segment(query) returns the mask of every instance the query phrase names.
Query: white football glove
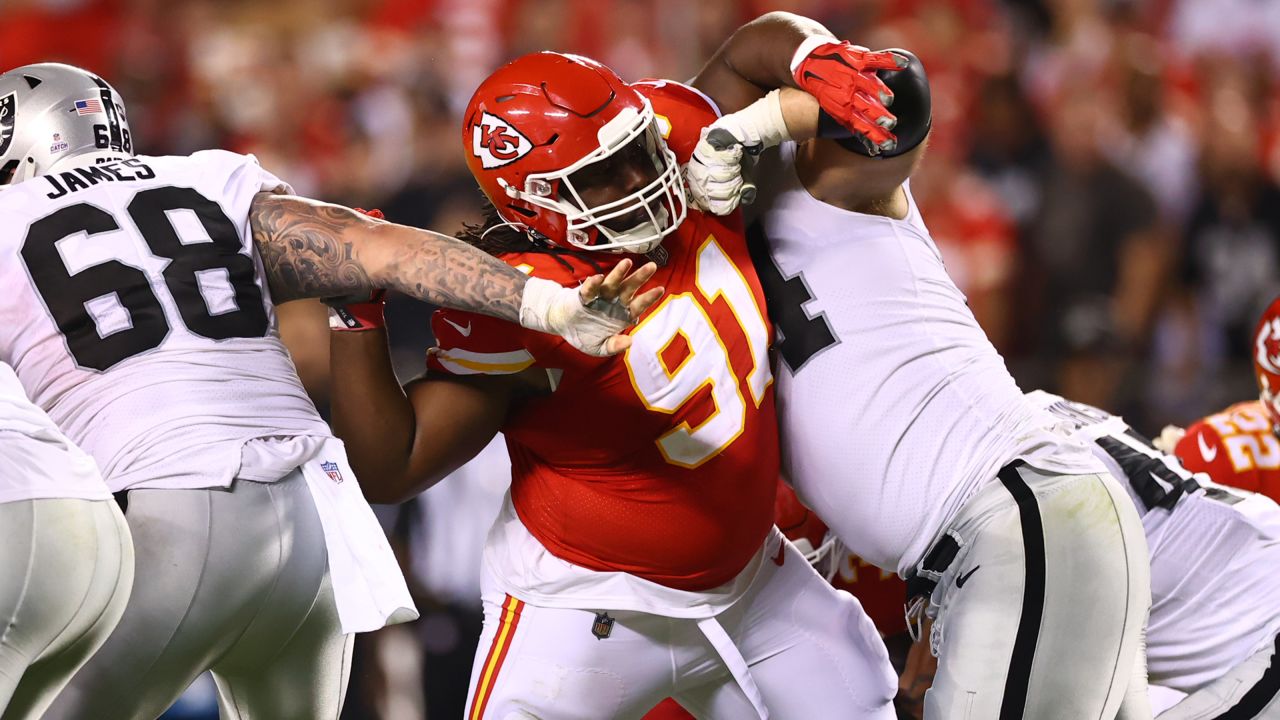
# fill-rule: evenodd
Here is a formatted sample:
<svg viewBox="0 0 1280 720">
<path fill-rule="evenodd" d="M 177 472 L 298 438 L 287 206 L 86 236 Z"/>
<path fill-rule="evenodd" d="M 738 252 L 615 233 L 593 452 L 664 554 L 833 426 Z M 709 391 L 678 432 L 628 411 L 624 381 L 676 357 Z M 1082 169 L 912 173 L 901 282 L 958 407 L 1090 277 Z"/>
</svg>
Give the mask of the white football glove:
<svg viewBox="0 0 1280 720">
<path fill-rule="evenodd" d="M 1158 437 L 1151 442 L 1159 450 L 1167 454 L 1173 454 L 1177 445 L 1186 434 L 1186 429 L 1174 425 L 1167 425 Z"/>
<path fill-rule="evenodd" d="M 739 206 L 744 181 L 742 171 L 743 146 L 739 141 L 724 150 L 716 150 L 705 138 L 713 126 L 701 129 L 701 137 L 691 159 L 684 167 L 685 180 L 694 204 L 702 210 L 717 215 L 727 215 Z"/>
<path fill-rule="evenodd" d="M 608 346 L 611 337 L 622 332 L 633 323 L 627 307 L 617 300 L 597 299 L 585 305 L 578 288 L 565 287 L 547 279 L 529 278 L 525 286 L 519 313 L 520 324 L 527 328 L 561 336 L 574 347 L 588 355 L 603 356 L 613 354 Z"/>
<path fill-rule="evenodd" d="M 782 112 L 779 89 L 774 91 L 740 111 L 723 116 L 702 130 L 700 139 L 689 162 L 685 166 L 685 180 L 694 203 L 704 211 L 719 215 L 727 215 L 739 206 L 745 196 L 747 203 L 753 200 L 754 186 L 744 180 L 742 172 L 742 163 L 744 151 L 753 155 L 790 139 Z"/>
</svg>

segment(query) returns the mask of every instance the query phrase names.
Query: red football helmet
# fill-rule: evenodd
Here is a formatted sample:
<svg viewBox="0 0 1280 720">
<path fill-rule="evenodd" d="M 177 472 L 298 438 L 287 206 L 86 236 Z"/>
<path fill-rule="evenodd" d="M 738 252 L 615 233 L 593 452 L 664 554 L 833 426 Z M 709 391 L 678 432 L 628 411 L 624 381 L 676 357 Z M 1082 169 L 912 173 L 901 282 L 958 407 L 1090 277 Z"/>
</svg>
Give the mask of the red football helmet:
<svg viewBox="0 0 1280 720">
<path fill-rule="evenodd" d="M 1272 420 L 1273 427 L 1280 426 L 1280 400 L 1277 396 L 1280 392 L 1280 297 L 1277 297 L 1265 310 L 1255 330 L 1254 369 L 1260 392 L 1260 401 Z"/>
<path fill-rule="evenodd" d="M 687 204 L 678 163 L 666 144 L 649 101 L 605 66 L 581 56 L 543 52 L 522 56 L 496 71 L 479 86 L 466 110 L 462 137 L 470 170 L 502 219 L 544 237 L 552 243 L 582 249 L 642 253 L 652 250 L 686 218 Z"/>
</svg>

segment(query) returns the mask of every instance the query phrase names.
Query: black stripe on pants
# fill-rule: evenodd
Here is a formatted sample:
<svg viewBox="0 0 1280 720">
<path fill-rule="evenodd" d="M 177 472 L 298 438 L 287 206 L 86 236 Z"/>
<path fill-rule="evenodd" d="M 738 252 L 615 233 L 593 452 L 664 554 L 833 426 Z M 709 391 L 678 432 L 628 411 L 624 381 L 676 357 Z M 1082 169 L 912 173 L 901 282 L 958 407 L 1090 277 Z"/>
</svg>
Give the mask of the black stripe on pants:
<svg viewBox="0 0 1280 720">
<path fill-rule="evenodd" d="M 1045 544 L 1042 520 L 1035 496 L 1017 471 L 1021 461 L 1005 466 L 998 475 L 1002 483 L 1015 499 L 1019 510 L 1024 545 L 1025 575 L 1023 605 L 1008 671 L 999 720 L 1021 720 L 1024 713 L 1033 662 L 1044 610 L 1046 569 Z"/>
<path fill-rule="evenodd" d="M 1257 683 L 1246 692 L 1239 702 L 1224 713 L 1218 716 L 1215 720 L 1250 720 L 1258 716 L 1275 698 L 1280 692 L 1280 665 L 1277 661 L 1280 656 L 1280 635 L 1276 640 L 1276 648 L 1272 655 L 1271 662 L 1269 666 Z"/>
</svg>

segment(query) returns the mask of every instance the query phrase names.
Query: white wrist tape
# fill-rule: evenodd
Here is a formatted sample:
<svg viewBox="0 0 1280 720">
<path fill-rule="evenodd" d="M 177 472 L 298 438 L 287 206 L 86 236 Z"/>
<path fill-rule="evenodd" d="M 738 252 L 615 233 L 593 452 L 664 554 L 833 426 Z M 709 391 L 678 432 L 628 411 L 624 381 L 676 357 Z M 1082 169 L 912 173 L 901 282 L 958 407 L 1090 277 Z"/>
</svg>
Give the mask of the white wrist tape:
<svg viewBox="0 0 1280 720">
<path fill-rule="evenodd" d="M 563 327 L 566 313 L 563 291 L 570 290 L 552 281 L 540 278 L 529 277 L 526 282 L 523 293 L 519 313 L 520 324 L 524 327 L 542 332 L 557 334 L 557 327 Z M 573 300 L 581 305 L 574 290 Z"/>
<path fill-rule="evenodd" d="M 773 147 L 792 139 L 786 124 L 781 102 L 781 89 L 774 89 L 764 97 L 752 105 L 761 104 L 761 127 L 766 130 L 762 133 L 762 140 L 766 147 Z M 768 117 L 765 121 L 766 112 Z"/>
<path fill-rule="evenodd" d="M 710 127 L 720 127 L 727 130 L 747 148 L 771 148 L 791 139 L 783 114 L 780 100 L 781 90 L 773 90 L 764 97 L 739 111 L 725 116 L 714 122 Z"/>
<path fill-rule="evenodd" d="M 610 337 L 625 330 L 632 323 L 627 309 L 617 302 L 597 300 L 589 306 L 582 303 L 578 289 L 566 287 L 545 279 L 529 278 L 526 283 L 519 313 L 520 324 L 526 328 L 561 336 L 574 347 L 587 354 L 599 356 L 607 355 L 605 345 Z"/>
</svg>

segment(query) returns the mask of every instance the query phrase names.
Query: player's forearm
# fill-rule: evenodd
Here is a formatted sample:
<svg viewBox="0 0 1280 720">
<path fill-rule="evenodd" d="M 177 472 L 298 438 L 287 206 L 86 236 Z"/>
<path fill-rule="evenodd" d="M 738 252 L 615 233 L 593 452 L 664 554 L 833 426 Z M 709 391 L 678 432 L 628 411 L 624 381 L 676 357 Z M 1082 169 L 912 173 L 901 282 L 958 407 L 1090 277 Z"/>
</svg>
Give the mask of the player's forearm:
<svg viewBox="0 0 1280 720">
<path fill-rule="evenodd" d="M 340 297 L 377 288 L 392 289 L 436 305 L 476 312 L 518 322 L 526 276 L 503 262 L 467 244 L 444 235 L 372 219 L 347 208 L 290 196 L 261 193 L 255 199 L 250 215 L 255 244 L 261 254 L 274 299 L 279 302 L 305 297 Z"/>
<path fill-rule="evenodd" d="M 514 378 L 458 378 L 415 382 L 403 388 L 393 372 L 385 331 L 376 329 L 361 332 L 331 332 L 331 423 L 335 434 L 345 442 L 351 464 L 359 477 L 364 494 L 371 503 L 396 503 L 405 501 L 437 483 L 479 453 L 501 429 L 509 406 Z"/>
<path fill-rule="evenodd" d="M 414 418 L 414 433 L 406 465 L 396 467 L 387 481 L 380 483 L 377 496 L 367 494 L 370 499 L 379 502 L 402 502 L 429 488 L 475 457 L 500 431 L 510 406 L 515 378 L 479 376 L 467 377 L 441 376 L 415 382 L 406 387 Z"/>
<path fill-rule="evenodd" d="M 781 91 L 779 98 L 786 127 L 791 140 L 799 144 L 815 139 L 818 135 L 819 127 L 820 106 L 816 98 L 802 90 L 791 88 L 786 88 Z"/>
<path fill-rule="evenodd" d="M 787 12 L 775 11 L 763 15 L 742 26 L 731 35 L 701 70 L 694 82 L 695 86 L 715 99 L 723 113 L 736 112 L 772 89 L 796 86 L 789 66 L 800 44 L 809 36 L 833 37 L 831 32 L 817 21 Z"/>
<path fill-rule="evenodd" d="M 350 462 L 367 497 L 375 502 L 404 494 L 415 429 L 414 410 L 393 371 L 385 333 L 382 329 L 357 332 L 330 332 L 331 425 L 336 435 L 344 441 Z"/>
</svg>

